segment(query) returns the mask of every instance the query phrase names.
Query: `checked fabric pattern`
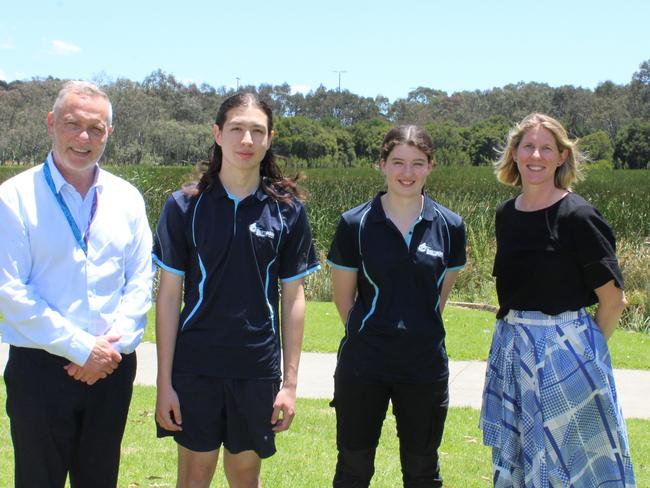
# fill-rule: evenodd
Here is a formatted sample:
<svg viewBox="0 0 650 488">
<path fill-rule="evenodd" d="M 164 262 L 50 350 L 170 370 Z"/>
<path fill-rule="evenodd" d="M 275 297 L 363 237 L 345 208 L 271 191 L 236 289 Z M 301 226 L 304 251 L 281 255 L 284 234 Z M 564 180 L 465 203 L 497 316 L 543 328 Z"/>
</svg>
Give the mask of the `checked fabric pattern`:
<svg viewBox="0 0 650 488">
<path fill-rule="evenodd" d="M 494 486 L 535 488 L 560 487 L 587 488 L 595 487 L 628 488 L 636 486 L 628 445 L 626 429 L 616 390 L 608 347 L 598 327 L 584 310 L 551 316 L 539 312 L 512 311 L 502 320 L 497 320 L 488 362 L 480 422 L 484 444 L 493 447 Z"/>
</svg>

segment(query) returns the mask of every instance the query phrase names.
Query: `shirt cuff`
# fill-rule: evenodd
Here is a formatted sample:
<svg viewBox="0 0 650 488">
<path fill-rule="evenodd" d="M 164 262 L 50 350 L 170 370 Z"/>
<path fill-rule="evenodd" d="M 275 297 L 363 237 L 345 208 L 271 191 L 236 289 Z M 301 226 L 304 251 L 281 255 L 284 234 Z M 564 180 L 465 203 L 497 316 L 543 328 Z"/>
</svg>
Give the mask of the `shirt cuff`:
<svg viewBox="0 0 650 488">
<path fill-rule="evenodd" d="M 66 357 L 76 364 L 82 366 L 85 364 L 95 345 L 96 341 L 96 337 L 83 330 L 78 329 L 73 335 L 69 345 Z"/>
</svg>

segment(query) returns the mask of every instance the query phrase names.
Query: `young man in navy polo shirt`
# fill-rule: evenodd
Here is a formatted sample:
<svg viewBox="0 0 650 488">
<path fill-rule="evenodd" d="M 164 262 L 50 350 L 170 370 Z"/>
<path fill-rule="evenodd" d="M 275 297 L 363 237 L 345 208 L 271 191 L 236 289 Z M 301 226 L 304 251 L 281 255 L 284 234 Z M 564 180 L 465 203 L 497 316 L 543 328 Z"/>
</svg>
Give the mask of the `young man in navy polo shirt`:
<svg viewBox="0 0 650 488">
<path fill-rule="evenodd" d="M 305 303 L 303 277 L 319 269 L 306 214 L 295 180 L 282 177 L 270 149 L 273 136 L 271 110 L 253 95 L 244 93 L 228 98 L 219 109 L 213 133 L 216 142 L 208 170 L 195 188 L 174 193 L 165 204 L 155 237 L 154 258 L 161 268 L 156 319 L 158 366 L 156 418 L 160 436 L 173 435 L 178 445 L 178 487 L 208 487 L 216 467 L 220 446 L 224 445 L 224 469 L 230 485 L 238 487 L 259 487 L 261 460 L 275 453 L 274 434 L 289 428 L 295 412 L 297 373 L 303 333 Z M 279 367 L 282 347 L 283 368 Z"/>
</svg>

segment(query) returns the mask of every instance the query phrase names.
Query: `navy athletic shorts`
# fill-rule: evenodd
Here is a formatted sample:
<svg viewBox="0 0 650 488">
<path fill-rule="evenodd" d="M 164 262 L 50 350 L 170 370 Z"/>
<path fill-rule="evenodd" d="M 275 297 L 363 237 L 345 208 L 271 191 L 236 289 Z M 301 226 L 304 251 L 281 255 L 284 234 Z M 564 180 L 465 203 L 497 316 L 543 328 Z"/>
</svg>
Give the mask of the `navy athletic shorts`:
<svg viewBox="0 0 650 488">
<path fill-rule="evenodd" d="M 279 390 L 280 380 L 236 379 L 220 378 L 184 373 L 172 373 L 172 384 L 178 396 L 182 417 L 182 432 L 170 432 L 157 425 L 157 437 L 173 436 L 176 442 L 189 450 L 201 452 L 216 450 L 222 445 L 231 453 L 236 454 L 243 451 L 254 450 L 260 458 L 270 457 L 276 452 L 275 435 L 272 429 L 271 419 L 275 398 Z"/>
</svg>

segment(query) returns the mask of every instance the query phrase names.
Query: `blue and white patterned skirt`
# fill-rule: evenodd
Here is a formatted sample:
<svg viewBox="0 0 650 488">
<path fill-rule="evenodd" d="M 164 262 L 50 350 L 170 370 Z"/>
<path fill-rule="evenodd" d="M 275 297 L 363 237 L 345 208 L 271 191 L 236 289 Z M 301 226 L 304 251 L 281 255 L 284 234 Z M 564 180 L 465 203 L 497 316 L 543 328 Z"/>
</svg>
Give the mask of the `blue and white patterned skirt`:
<svg viewBox="0 0 650 488">
<path fill-rule="evenodd" d="M 626 429 L 615 386 L 609 351 L 603 335 L 589 314 L 584 309 L 552 316 L 534 311 L 511 311 L 496 324 L 488 362 L 480 422 L 484 444 L 493 447 L 494 486 L 499 487 L 553 488 L 560 487 L 585 488 L 589 487 L 628 488 L 636 486 L 628 445 Z"/>
</svg>

